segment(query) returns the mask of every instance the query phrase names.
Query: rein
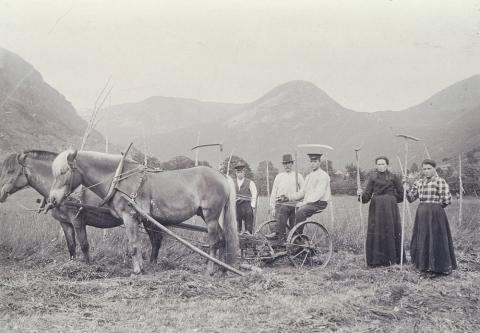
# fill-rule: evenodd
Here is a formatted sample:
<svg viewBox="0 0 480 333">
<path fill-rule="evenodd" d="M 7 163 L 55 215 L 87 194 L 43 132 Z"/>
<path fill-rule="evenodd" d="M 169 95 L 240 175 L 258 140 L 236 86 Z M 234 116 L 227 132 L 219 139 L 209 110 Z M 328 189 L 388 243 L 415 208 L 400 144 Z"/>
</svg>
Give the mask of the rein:
<svg viewBox="0 0 480 333">
<path fill-rule="evenodd" d="M 14 185 L 12 186 L 17 187 L 13 184 L 19 179 L 17 178 L 21 175 L 25 176 L 27 183 L 27 185 L 30 185 L 30 180 L 28 174 L 26 170 L 26 166 L 20 162 L 19 156 L 17 153 L 16 160 L 17 158 L 17 163 L 21 166 L 21 170 L 18 173 L 14 180 L 7 183 Z M 7 190 L 7 194 L 11 194 L 8 192 Z M 18 191 L 18 188 L 17 189 Z"/>
<path fill-rule="evenodd" d="M 143 171 L 143 167 L 139 166 L 134 169 L 128 171 L 124 173 L 120 173 L 118 178 L 117 179 L 117 183 Z M 71 168 L 72 174 L 70 178 L 70 181 L 69 190 L 65 195 L 65 197 L 69 197 L 73 192 L 72 190 L 73 178 L 73 171 L 78 169 L 76 168 Z M 107 182 L 107 180 L 105 180 L 96 183 L 87 187 L 88 186 L 83 186 L 82 190 L 79 192 L 83 192 L 94 187 Z M 103 200 L 101 205 L 104 205 L 103 201 L 108 202 L 104 200 L 107 199 L 107 198 L 106 196 Z M 113 185 L 113 181 L 112 179 L 112 183 Z M 151 171 L 154 172 L 156 171 Z M 117 189 L 119 188 L 114 188 Z"/>
<path fill-rule="evenodd" d="M 126 151 L 126 152 L 122 154 L 122 157 L 116 170 L 115 174 L 109 187 L 108 193 L 99 205 L 99 207 L 104 205 L 110 201 L 117 190 L 118 191 L 129 196 L 133 200 L 138 196 L 138 192 L 146 181 L 146 177 L 147 173 L 154 173 L 161 172 L 164 170 L 148 169 L 146 166 L 140 165 L 133 169 L 123 173 L 123 167 L 126 156 L 131 146 L 131 144 Z M 119 182 L 139 173 L 143 173 L 139 181 L 139 185 L 135 193 L 129 195 L 118 187 Z M 77 170 L 81 175 L 81 173 L 76 166 L 76 160 L 77 156 L 69 163 L 70 170 L 71 168 L 71 173 L 68 192 L 65 193 L 65 198 L 71 197 L 70 196 L 73 192 L 73 183 L 74 171 Z M 106 180 L 92 185 L 87 187 L 84 186 L 81 192 L 83 192 L 86 190 L 106 182 Z"/>
</svg>

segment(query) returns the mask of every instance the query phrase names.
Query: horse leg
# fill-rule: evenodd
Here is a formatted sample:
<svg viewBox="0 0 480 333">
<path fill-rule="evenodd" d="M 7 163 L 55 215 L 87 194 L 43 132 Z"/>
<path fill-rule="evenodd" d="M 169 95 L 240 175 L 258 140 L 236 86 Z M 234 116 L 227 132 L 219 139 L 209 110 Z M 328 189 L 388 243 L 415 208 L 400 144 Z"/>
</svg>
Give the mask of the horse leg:
<svg viewBox="0 0 480 333">
<path fill-rule="evenodd" d="M 157 263 L 157 260 L 159 252 L 159 248 L 160 248 L 163 237 L 162 231 L 158 229 L 154 224 L 147 220 L 144 220 L 143 223 L 144 227 L 148 234 L 151 244 L 151 248 L 150 263 L 154 264 Z"/>
<path fill-rule="evenodd" d="M 218 257 L 218 250 L 222 248 L 221 244 L 223 239 L 220 236 L 220 228 L 217 220 L 210 220 L 206 222 L 208 231 L 209 245 L 209 254 L 213 257 Z M 208 261 L 207 271 L 209 275 L 213 275 L 215 273 L 215 269 L 214 262 Z"/>
<path fill-rule="evenodd" d="M 63 221 L 60 221 L 60 224 L 63 230 L 67 244 L 68 249 L 70 256 L 70 260 L 74 260 L 76 257 L 76 247 L 75 234 L 74 229 L 71 223 Z"/>
<path fill-rule="evenodd" d="M 140 244 L 138 234 L 139 222 L 128 212 L 124 212 L 122 215 L 123 220 L 125 225 L 126 233 L 128 239 L 129 245 L 129 251 L 132 257 L 133 268 L 134 274 L 140 274 L 143 270 L 143 260 L 140 248 Z"/>
<path fill-rule="evenodd" d="M 84 259 L 87 264 L 90 264 L 89 245 L 89 244 L 86 231 L 86 225 L 82 215 L 77 217 L 72 217 L 71 221 L 75 229 L 75 232 L 77 236 L 83 255 Z"/>
</svg>

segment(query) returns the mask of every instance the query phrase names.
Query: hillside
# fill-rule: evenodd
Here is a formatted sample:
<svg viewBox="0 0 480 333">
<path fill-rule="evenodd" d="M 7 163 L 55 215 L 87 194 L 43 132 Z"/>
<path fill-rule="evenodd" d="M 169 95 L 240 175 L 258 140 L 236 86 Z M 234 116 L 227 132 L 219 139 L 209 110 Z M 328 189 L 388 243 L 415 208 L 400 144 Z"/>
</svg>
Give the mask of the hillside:
<svg viewBox="0 0 480 333">
<path fill-rule="evenodd" d="M 332 145 L 336 150 L 329 153 L 329 159 L 334 160 L 334 168 L 343 169 L 345 165 L 355 159 L 354 148 L 361 146 L 361 165 L 365 168 L 371 167 L 375 156 L 385 154 L 391 157 L 393 168 L 398 169 L 397 156 L 404 158 L 404 141 L 394 135 L 401 133 L 423 138 L 421 142 L 409 144 L 410 161 L 419 161 L 425 157 L 427 149 L 433 158 L 440 159 L 471 150 L 480 144 L 480 76 L 477 75 L 448 87 L 427 99 L 425 102 L 402 111 L 384 111 L 369 113 L 357 112 L 345 108 L 312 83 L 304 81 L 294 81 L 278 86 L 253 102 L 236 106 L 233 115 L 231 106 L 218 104 L 219 110 L 225 107 L 220 113 L 230 115 L 224 118 L 199 117 L 205 122 L 199 125 L 198 114 L 190 113 L 190 121 L 192 125 L 179 127 L 177 122 L 170 120 L 170 112 L 157 112 L 157 122 L 162 124 L 173 123 L 168 132 L 164 129 L 150 132 L 147 136 L 147 144 L 154 155 L 164 159 L 180 154 L 188 155 L 200 131 L 201 142 L 224 142 L 226 155 L 232 150 L 255 166 L 259 161 L 268 159 L 277 164 L 282 154 L 293 151 L 296 145 L 302 143 L 316 143 Z M 127 105 L 123 105 L 122 122 L 131 127 L 139 111 L 129 113 Z M 218 152 L 210 150 L 201 152 L 202 156 L 214 162 L 218 159 Z M 304 164 L 306 151 L 299 150 L 299 160 Z M 113 141 L 121 139 L 119 135 L 110 137 Z M 122 131 L 124 137 L 128 131 Z"/>
<path fill-rule="evenodd" d="M 44 81 L 40 73 L 30 64 L 17 55 L 0 47 L 0 158 L 14 151 L 20 151 L 26 149 L 42 149 L 56 151 L 71 147 L 79 147 L 87 123 L 79 117 L 70 102 L 66 98 Z M 87 148 L 94 148 L 102 146 L 103 139 L 99 133 L 95 131 L 90 138 Z"/>
<path fill-rule="evenodd" d="M 375 155 L 384 154 L 391 157 L 393 169 L 398 169 L 397 156 L 404 158 L 404 141 L 394 136 L 400 133 L 422 138 L 422 142 L 409 144 L 409 160 L 418 162 L 425 157 L 427 149 L 432 157 L 438 160 L 472 150 L 480 145 L 480 74 L 456 83 L 433 95 L 424 102 L 401 111 L 358 112 L 345 108 L 317 86 L 307 81 L 292 81 L 278 86 L 252 102 L 243 104 L 218 103 L 171 97 L 152 97 L 140 102 L 110 106 L 101 111 L 97 129 L 109 138 L 111 151 L 123 150 L 132 140 L 137 148 L 143 148 L 145 136 L 147 149 L 150 154 L 164 161 L 180 155 L 195 158 L 190 148 L 195 145 L 200 133 L 200 143 L 224 143 L 223 158 L 231 152 L 246 159 L 254 169 L 261 160 L 271 160 L 277 167 L 282 154 L 294 151 L 298 143 L 319 143 L 333 146 L 336 150 L 327 154 L 334 167 L 341 170 L 355 159 L 354 148 L 361 146 L 361 168 L 371 168 Z M 66 98 L 45 82 L 37 70 L 18 56 L 0 48 L 0 158 L 13 151 L 29 149 L 61 150 L 68 147 L 79 147 L 86 124 Z M 96 131 L 90 138 L 86 149 L 105 150 L 104 138 Z M 220 158 L 217 149 L 200 150 L 199 158 L 216 165 Z M 305 155 L 308 151 L 298 150 L 299 164 L 308 165 Z"/>
<path fill-rule="evenodd" d="M 218 121 L 234 114 L 241 106 L 234 104 L 207 102 L 203 102 L 191 99 L 162 97 L 156 96 L 137 103 L 130 103 L 111 106 L 102 110 L 97 128 L 101 132 L 107 137 L 118 143 L 125 145 L 132 141 L 143 144 L 143 136 L 146 135 L 169 133 L 179 129 L 191 127 L 196 127 L 201 128 L 202 124 Z"/>
<path fill-rule="evenodd" d="M 423 139 L 421 144 L 412 144 L 412 153 L 423 154 L 426 146 L 434 158 L 440 159 L 446 157 L 454 156 L 472 150 L 480 145 L 480 89 L 480 75 L 476 75 L 456 83 L 435 94 L 422 103 L 399 112 L 379 112 L 378 116 L 381 121 L 387 124 L 400 133 L 406 133 Z"/>
</svg>

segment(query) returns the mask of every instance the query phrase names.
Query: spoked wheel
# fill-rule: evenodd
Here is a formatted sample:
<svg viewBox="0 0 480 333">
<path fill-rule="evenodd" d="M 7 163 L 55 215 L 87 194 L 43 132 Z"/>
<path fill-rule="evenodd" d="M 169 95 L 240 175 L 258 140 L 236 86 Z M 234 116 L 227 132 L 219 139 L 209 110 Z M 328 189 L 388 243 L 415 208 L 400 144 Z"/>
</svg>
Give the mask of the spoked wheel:
<svg viewBox="0 0 480 333">
<path fill-rule="evenodd" d="M 276 219 L 271 219 L 273 220 L 268 220 L 259 225 L 259 226 L 255 232 L 255 234 L 259 234 L 265 236 L 274 232 L 275 232 L 275 228 L 277 221 Z"/>
<path fill-rule="evenodd" d="M 273 258 L 275 254 L 275 252 L 269 241 L 267 240 L 266 236 L 275 232 L 276 230 L 276 226 L 277 220 L 275 219 L 271 219 L 273 220 L 268 220 L 259 225 L 255 232 L 255 235 L 260 235 L 260 236 L 262 240 L 263 238 L 264 242 L 261 246 L 256 245 L 256 250 L 259 255 L 263 255 L 267 253 Z M 268 262 L 268 259 L 263 261 Z"/>
<path fill-rule="evenodd" d="M 265 236 L 273 233 L 276 232 L 276 226 L 277 220 L 275 219 L 271 219 L 273 220 L 268 220 L 264 222 L 261 224 L 260 225 L 255 232 L 257 234 L 259 234 Z M 290 226 L 289 228 L 288 222 L 286 226 L 287 234 L 290 230 Z"/>
<path fill-rule="evenodd" d="M 331 238 L 326 228 L 320 223 L 313 221 L 305 221 L 295 226 L 289 233 L 287 239 L 287 251 L 289 260 L 297 267 L 317 266 L 325 267 L 331 258 L 333 247 Z"/>
</svg>

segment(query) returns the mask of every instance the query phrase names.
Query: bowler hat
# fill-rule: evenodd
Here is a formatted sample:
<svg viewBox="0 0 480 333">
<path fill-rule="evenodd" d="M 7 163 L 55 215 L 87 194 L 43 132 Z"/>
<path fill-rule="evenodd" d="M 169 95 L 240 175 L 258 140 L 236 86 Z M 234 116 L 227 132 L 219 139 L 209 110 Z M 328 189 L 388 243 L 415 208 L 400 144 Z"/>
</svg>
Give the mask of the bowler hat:
<svg viewBox="0 0 480 333">
<path fill-rule="evenodd" d="M 310 160 L 310 161 L 314 161 L 322 159 L 321 158 L 322 154 L 316 153 L 308 153 L 310 154 L 306 154 L 309 156 Z"/>
<path fill-rule="evenodd" d="M 282 164 L 284 164 L 293 163 L 294 161 L 291 154 L 285 154 L 284 156 L 283 154 Z"/>
<path fill-rule="evenodd" d="M 244 162 L 240 161 L 238 162 L 237 163 L 234 168 L 237 170 L 241 170 L 245 168 L 246 168 L 246 166 Z"/>
</svg>

